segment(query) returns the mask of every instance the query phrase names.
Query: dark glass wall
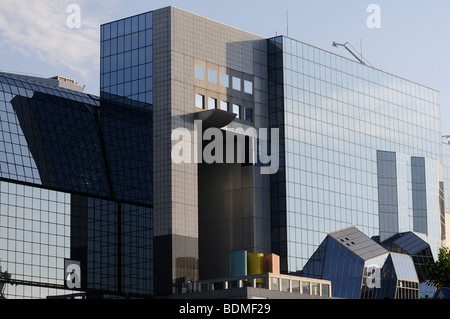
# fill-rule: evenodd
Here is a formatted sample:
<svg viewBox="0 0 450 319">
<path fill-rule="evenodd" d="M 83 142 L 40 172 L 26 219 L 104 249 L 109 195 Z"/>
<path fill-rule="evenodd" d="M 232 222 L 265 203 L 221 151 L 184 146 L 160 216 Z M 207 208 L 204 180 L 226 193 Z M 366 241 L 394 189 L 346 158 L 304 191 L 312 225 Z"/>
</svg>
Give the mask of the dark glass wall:
<svg viewBox="0 0 450 319">
<path fill-rule="evenodd" d="M 377 151 L 377 173 L 379 209 L 380 237 L 382 241 L 398 232 L 399 229 L 398 214 L 397 173 L 397 164 L 396 153 L 390 152 L 385 152 Z"/>
<path fill-rule="evenodd" d="M 153 202 L 153 112 L 153 12 L 149 12 L 101 25 L 100 89 L 102 101 L 113 102 L 100 109 L 100 124 L 104 134 L 105 152 L 109 155 L 107 163 L 111 178 L 112 190 L 117 199 L 128 203 L 121 205 L 120 225 L 123 227 L 120 231 L 123 250 L 119 261 L 122 265 L 121 283 L 125 292 L 138 291 L 142 293 L 153 289 L 153 262 L 149 262 L 153 253 L 153 226 L 151 206 Z M 124 103 L 132 107 L 125 110 L 119 105 Z M 132 205 L 138 202 L 149 206 L 139 207 Z M 139 264 L 139 270 L 131 265 Z"/>
<path fill-rule="evenodd" d="M 433 165 L 441 159 L 439 92 L 356 62 L 338 55 L 286 37 L 268 39 L 269 95 L 270 126 L 280 128 L 280 172 L 272 178 L 271 190 L 272 210 L 273 251 L 280 254 L 282 262 L 282 271 L 295 272 L 300 271 L 328 233 L 352 226 L 356 226 L 369 236 L 379 235 L 388 237 L 399 231 L 413 228 L 411 191 L 411 155 L 432 160 Z M 432 232 L 438 234 L 435 210 L 428 208 L 427 226 L 422 219 L 423 211 L 417 206 L 417 227 L 426 227 L 428 235 Z M 396 153 L 398 160 L 383 160 L 382 176 L 378 176 L 377 165 L 377 150 L 383 150 Z M 426 206 L 439 206 L 438 192 L 427 182 Z M 435 176 L 437 169 L 431 167 L 426 169 L 426 173 Z M 400 169 L 410 175 L 404 176 L 395 170 Z M 417 198 L 417 204 L 423 204 L 423 198 Z M 379 184 L 383 186 L 380 194 Z M 379 177 L 382 184 L 377 183 Z"/>
<path fill-rule="evenodd" d="M 96 110 L 93 105 L 71 100 L 42 92 L 35 92 L 31 98 L 17 96 L 10 101 L 16 115 L 31 154 L 36 164 L 41 181 L 44 186 L 102 196 L 110 196 L 108 182 L 95 114 Z"/>
<path fill-rule="evenodd" d="M 343 297 L 352 299 L 359 298 L 361 287 L 361 281 L 364 265 L 364 261 L 359 257 L 345 248 L 333 238 L 329 237 L 327 245 L 327 255 L 324 264 L 323 277 L 332 280 L 333 290 L 333 295 L 337 297 Z"/>
<path fill-rule="evenodd" d="M 148 110 L 125 107 L 122 104 L 102 102 L 98 116 L 99 126 L 102 132 L 101 136 L 103 143 L 106 156 L 107 164 L 113 196 L 118 200 L 127 201 L 149 205 L 153 204 L 153 177 L 152 170 L 153 156 L 152 141 L 153 131 L 152 113 Z"/>
<path fill-rule="evenodd" d="M 117 296 L 148 296 L 153 293 L 152 156 L 152 120 L 149 106 L 136 109 L 133 105 L 116 102 L 106 102 L 88 95 L 51 86 L 24 77 L 5 74 L 0 74 L 0 122 L 2 134 L 0 140 L 0 182 L 2 186 L 0 196 L 0 257 L 2 270 L 10 273 L 15 285 L 7 285 L 5 296 L 9 298 L 42 298 L 73 294 L 73 290 L 67 289 L 64 274 L 65 261 L 69 260 L 79 262 L 81 269 L 81 287 L 77 291 L 94 297 Z"/>
<path fill-rule="evenodd" d="M 125 98 L 137 102 L 146 103 L 136 105 L 150 108 L 153 102 L 153 73 L 152 18 L 152 12 L 149 12 L 106 24 L 101 26 L 101 97 L 105 99 L 123 101 Z"/>
</svg>

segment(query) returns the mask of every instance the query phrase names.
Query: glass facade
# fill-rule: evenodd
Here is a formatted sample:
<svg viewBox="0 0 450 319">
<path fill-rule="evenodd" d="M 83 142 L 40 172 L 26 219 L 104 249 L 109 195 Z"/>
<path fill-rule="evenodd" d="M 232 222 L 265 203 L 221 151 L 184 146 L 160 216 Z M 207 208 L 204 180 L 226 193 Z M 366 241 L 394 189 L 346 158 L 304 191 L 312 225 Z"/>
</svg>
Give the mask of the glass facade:
<svg viewBox="0 0 450 319">
<path fill-rule="evenodd" d="M 356 226 L 368 236 L 378 235 L 380 231 L 377 161 L 377 150 L 384 150 L 429 159 L 432 164 L 429 171 L 436 172 L 435 162 L 441 160 L 441 136 L 439 92 L 286 37 L 277 37 L 268 40 L 269 78 L 269 98 L 271 127 L 280 127 L 280 171 L 271 178 L 272 224 L 273 250 L 282 257 L 282 270 L 286 272 L 300 271 L 328 233 L 351 226 Z M 433 189 L 428 192 L 427 203 L 437 209 L 436 198 L 436 180 L 433 178 Z M 417 227 L 423 227 L 425 221 L 420 219 L 424 212 L 418 205 L 415 211 Z M 432 228 L 432 232 L 440 239 L 440 229 Z M 417 198 L 417 204 L 424 204 L 423 199 Z M 424 185 L 414 180 L 415 186 Z"/>
<path fill-rule="evenodd" d="M 331 238 L 327 244 L 327 250 L 332 252 L 330 255 L 329 260 L 324 264 L 323 277 L 328 278 L 333 278 L 332 285 L 333 283 L 333 292 L 335 296 L 344 296 L 355 299 L 359 297 L 361 282 L 361 273 L 364 266 L 364 261 L 355 254 L 349 254 L 347 249 L 338 242 Z"/>
<path fill-rule="evenodd" d="M 153 103 L 153 63 L 152 12 L 138 15 L 110 23 L 101 26 L 101 83 L 100 87 L 101 91 L 101 97 L 109 99 L 122 101 L 124 98 L 146 104 L 141 104 L 137 103 L 136 105 L 150 108 Z"/>
<path fill-rule="evenodd" d="M 423 234 L 432 247 L 436 260 L 438 251 L 445 234 L 444 215 L 441 198 L 442 186 L 442 168 L 438 161 L 420 157 L 413 157 L 393 152 L 378 151 L 377 155 L 378 163 L 378 182 L 380 225 L 380 240 L 383 241 L 396 234 L 411 231 Z"/>
<path fill-rule="evenodd" d="M 382 246 L 352 227 L 328 235 L 305 266 L 302 274 L 307 277 L 326 279 L 331 281 L 333 289 L 333 296 L 344 298 L 359 299 L 417 299 L 421 293 L 430 292 L 422 289 L 424 285 L 423 271 L 424 262 L 432 260 L 430 246 L 416 235 L 412 233 L 406 233 L 392 238 Z"/>
<path fill-rule="evenodd" d="M 70 195 L 71 194 L 1 181 L 0 186 L 1 195 L 0 202 L 0 265 L 4 271 L 12 274 L 12 279 L 22 282 L 38 283 L 46 287 L 40 287 L 36 285 L 6 285 L 5 298 L 44 298 L 48 296 L 70 292 L 56 288 L 64 287 L 64 260 L 70 258 L 71 225 L 70 210 Z"/>
<path fill-rule="evenodd" d="M 384 276 L 390 279 L 384 283 L 384 288 L 383 286 L 384 293 L 383 297 L 394 299 L 418 299 L 419 295 L 419 284 L 417 275 L 411 257 L 407 255 L 394 253 L 390 253 L 384 271 L 383 276 Z"/>
<path fill-rule="evenodd" d="M 153 293 L 152 192 L 152 114 L 144 108 L 139 109 L 125 104 L 106 102 L 95 97 L 49 85 L 32 78 L 1 73 L 0 78 L 0 124 L 2 135 L 0 146 L 0 267 L 11 275 L 11 281 L 5 285 L 4 298 L 48 298 L 80 293 L 84 296 L 95 295 L 104 297 L 147 296 Z M 80 273 L 76 273 L 80 285 L 75 287 L 66 280 L 65 267 L 69 261 L 80 266 Z"/>
</svg>

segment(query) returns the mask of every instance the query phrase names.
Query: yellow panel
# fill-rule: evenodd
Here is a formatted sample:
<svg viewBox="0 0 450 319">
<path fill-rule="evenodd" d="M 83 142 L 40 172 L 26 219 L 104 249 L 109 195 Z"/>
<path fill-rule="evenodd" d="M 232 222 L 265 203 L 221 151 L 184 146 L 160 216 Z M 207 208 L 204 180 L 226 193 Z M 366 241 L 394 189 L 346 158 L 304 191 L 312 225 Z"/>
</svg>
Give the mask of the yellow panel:
<svg viewBox="0 0 450 319">
<path fill-rule="evenodd" d="M 248 272 L 247 270 L 248 275 L 251 275 L 262 274 L 264 270 L 263 267 L 263 259 L 264 255 L 261 253 L 248 253 L 247 256 L 247 260 Z"/>
</svg>

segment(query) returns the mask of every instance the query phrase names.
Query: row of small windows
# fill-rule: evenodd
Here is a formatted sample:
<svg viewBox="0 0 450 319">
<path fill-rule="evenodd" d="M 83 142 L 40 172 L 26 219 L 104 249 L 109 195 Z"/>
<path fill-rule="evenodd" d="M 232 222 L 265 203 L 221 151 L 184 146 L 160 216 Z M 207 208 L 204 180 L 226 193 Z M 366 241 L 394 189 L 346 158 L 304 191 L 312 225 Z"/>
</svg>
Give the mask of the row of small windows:
<svg viewBox="0 0 450 319">
<path fill-rule="evenodd" d="M 237 104 L 232 103 L 230 108 L 230 102 L 220 100 L 219 102 L 216 98 L 210 97 L 207 98 L 207 102 L 205 96 L 201 94 L 196 94 L 196 98 L 195 105 L 197 108 L 206 109 L 220 109 L 225 111 L 229 111 L 234 113 L 238 119 L 243 119 L 246 121 L 253 122 L 253 109 L 241 106 Z"/>
<path fill-rule="evenodd" d="M 218 72 L 214 70 L 208 69 L 207 72 L 207 78 L 208 82 L 215 84 L 219 82 L 221 86 L 228 88 L 230 87 L 237 91 L 243 91 L 248 94 L 253 94 L 253 83 L 247 80 L 243 80 L 243 89 L 242 86 L 242 79 L 238 77 L 228 75 L 221 72 L 218 79 Z M 197 65 L 195 71 L 195 75 L 197 79 L 201 80 L 205 80 L 205 69 L 202 67 Z M 231 84 L 230 82 L 231 79 Z"/>
</svg>

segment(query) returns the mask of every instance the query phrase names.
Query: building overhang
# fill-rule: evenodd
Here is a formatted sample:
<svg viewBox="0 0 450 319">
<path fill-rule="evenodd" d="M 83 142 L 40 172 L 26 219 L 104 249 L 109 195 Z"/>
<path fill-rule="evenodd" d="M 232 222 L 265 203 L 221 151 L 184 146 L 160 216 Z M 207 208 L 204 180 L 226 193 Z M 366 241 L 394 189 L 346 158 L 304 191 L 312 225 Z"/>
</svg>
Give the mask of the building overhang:
<svg viewBox="0 0 450 319">
<path fill-rule="evenodd" d="M 217 128 L 221 128 L 226 126 L 232 122 L 236 117 L 235 113 L 218 109 L 211 109 L 213 110 L 208 110 L 195 113 L 195 120 L 201 120 L 203 129 L 212 128 L 212 127 Z"/>
</svg>

